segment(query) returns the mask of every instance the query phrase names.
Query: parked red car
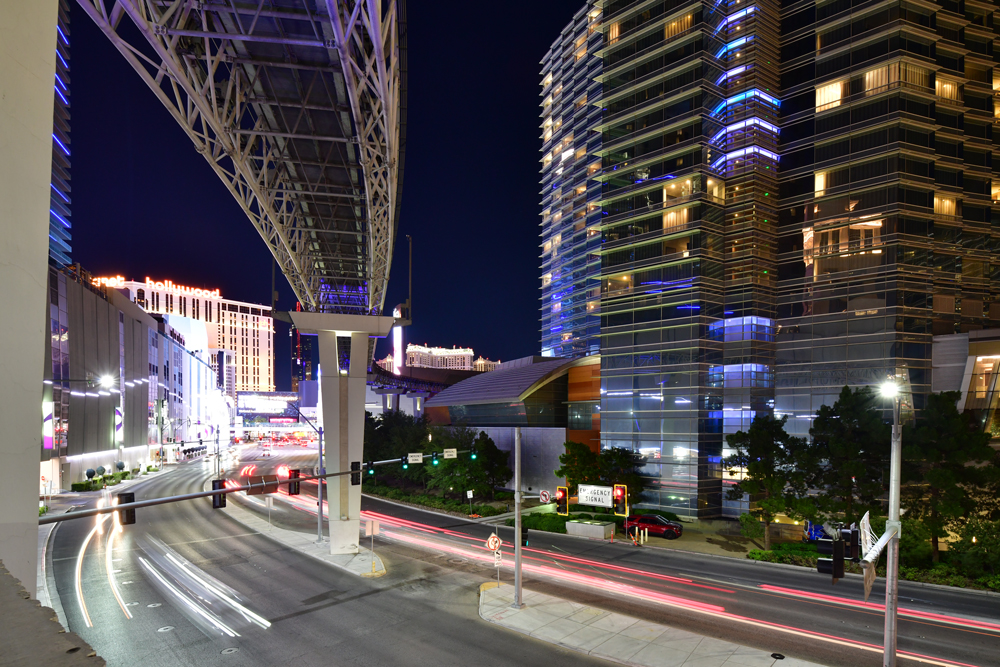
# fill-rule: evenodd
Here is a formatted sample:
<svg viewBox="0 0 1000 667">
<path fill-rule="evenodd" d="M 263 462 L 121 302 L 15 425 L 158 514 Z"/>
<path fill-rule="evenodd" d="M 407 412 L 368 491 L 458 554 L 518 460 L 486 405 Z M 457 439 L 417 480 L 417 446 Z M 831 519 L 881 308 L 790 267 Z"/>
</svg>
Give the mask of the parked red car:
<svg viewBox="0 0 1000 667">
<path fill-rule="evenodd" d="M 648 535 L 662 537 L 666 539 L 675 539 L 681 536 L 683 531 L 683 527 L 680 523 L 669 520 L 661 516 L 649 514 L 647 515 L 633 515 L 626 517 L 624 527 L 626 534 L 631 535 L 637 529 L 644 531 L 648 531 Z"/>
</svg>

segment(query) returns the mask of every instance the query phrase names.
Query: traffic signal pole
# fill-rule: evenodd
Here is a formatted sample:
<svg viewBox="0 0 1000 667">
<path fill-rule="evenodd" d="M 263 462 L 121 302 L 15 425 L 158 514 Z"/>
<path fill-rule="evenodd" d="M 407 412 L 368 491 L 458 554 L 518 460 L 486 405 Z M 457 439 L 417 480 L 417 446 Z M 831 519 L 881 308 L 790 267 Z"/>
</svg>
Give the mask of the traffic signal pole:
<svg viewBox="0 0 1000 667">
<path fill-rule="evenodd" d="M 886 529 L 896 528 L 888 544 L 887 558 L 884 644 L 883 667 L 896 667 L 897 625 L 899 549 L 900 517 L 901 437 L 900 412 L 900 398 L 897 394 L 893 401 L 893 419 L 890 462 L 889 514 Z"/>
<path fill-rule="evenodd" d="M 515 544 L 515 558 L 514 569 L 515 589 L 512 607 L 519 609 L 523 607 L 522 598 L 522 519 L 521 504 L 522 500 L 521 481 L 521 427 L 515 427 L 514 439 L 515 461 Z"/>
</svg>

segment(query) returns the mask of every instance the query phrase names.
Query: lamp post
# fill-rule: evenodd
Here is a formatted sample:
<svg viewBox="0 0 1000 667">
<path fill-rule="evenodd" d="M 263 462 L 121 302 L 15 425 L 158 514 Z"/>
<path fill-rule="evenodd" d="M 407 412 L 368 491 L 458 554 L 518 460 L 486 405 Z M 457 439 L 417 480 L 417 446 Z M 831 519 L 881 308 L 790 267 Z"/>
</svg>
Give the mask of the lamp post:
<svg viewBox="0 0 1000 667">
<path fill-rule="evenodd" d="M 896 661 L 898 586 L 900 515 L 901 436 L 900 413 L 900 394 L 898 385 L 891 380 L 881 384 L 880 392 L 883 397 L 891 399 L 893 403 L 893 418 L 890 460 L 890 477 L 888 519 L 886 526 L 887 531 L 895 530 L 888 544 L 887 556 L 885 618 L 883 667 L 896 667 Z"/>
<path fill-rule="evenodd" d="M 324 475 L 325 471 L 323 467 L 323 428 L 315 426 L 301 411 L 297 405 L 289 405 L 297 411 L 298 416 L 306 422 L 318 435 L 318 475 Z M 322 544 L 323 540 L 323 530 L 322 526 L 323 510 L 323 486 L 325 482 L 324 478 L 317 479 L 317 544 Z"/>
</svg>

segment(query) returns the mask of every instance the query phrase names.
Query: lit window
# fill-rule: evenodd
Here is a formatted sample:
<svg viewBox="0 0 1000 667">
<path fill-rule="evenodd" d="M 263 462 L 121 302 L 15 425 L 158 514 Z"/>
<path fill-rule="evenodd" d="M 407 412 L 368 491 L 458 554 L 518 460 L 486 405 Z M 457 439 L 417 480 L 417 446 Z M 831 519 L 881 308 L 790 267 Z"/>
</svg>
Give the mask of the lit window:
<svg viewBox="0 0 1000 667">
<path fill-rule="evenodd" d="M 609 26 L 608 33 L 608 44 L 614 44 L 618 41 L 619 33 L 619 23 L 614 23 Z"/>
<path fill-rule="evenodd" d="M 691 28 L 693 24 L 693 15 L 689 14 L 669 23 L 665 27 L 665 38 L 669 39 Z"/>
<path fill-rule="evenodd" d="M 663 215 L 663 228 L 668 229 L 684 225 L 688 223 L 688 215 L 689 211 L 688 207 L 683 209 L 665 212 Z"/>
<path fill-rule="evenodd" d="M 960 87 L 958 82 L 954 81 L 938 76 L 935 82 L 935 92 L 937 96 L 944 99 L 957 101 L 961 99 L 960 92 Z"/>
<path fill-rule="evenodd" d="M 881 67 L 865 72 L 864 77 L 864 88 L 866 95 L 872 95 L 881 92 L 887 88 L 890 84 L 895 83 L 899 80 L 899 63 L 892 63 L 892 64 Z"/>
<path fill-rule="evenodd" d="M 820 172 L 815 172 L 814 179 L 814 196 L 822 196 L 825 194 L 827 171 L 822 171 Z"/>
<path fill-rule="evenodd" d="M 934 199 L 934 213 L 939 215 L 956 216 L 957 204 L 956 198 L 935 194 Z"/>
<path fill-rule="evenodd" d="M 816 110 L 821 111 L 839 106 L 843 96 L 844 81 L 838 81 L 817 88 L 816 93 Z"/>
<path fill-rule="evenodd" d="M 542 286 L 544 287 L 550 284 L 552 279 L 552 275 L 551 273 L 547 273 L 542 276 Z"/>
<path fill-rule="evenodd" d="M 554 302 L 552 305 L 551 310 L 554 314 L 561 311 L 561 302 Z"/>
</svg>

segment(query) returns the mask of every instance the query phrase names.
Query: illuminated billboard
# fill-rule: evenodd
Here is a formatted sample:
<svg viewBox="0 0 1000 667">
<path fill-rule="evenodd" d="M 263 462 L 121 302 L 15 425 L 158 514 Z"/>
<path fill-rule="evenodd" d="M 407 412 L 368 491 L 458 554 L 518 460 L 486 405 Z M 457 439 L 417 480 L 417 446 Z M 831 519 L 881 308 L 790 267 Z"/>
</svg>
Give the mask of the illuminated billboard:
<svg viewBox="0 0 1000 667">
<path fill-rule="evenodd" d="M 294 423 L 298 421 L 299 395 L 295 392 L 248 392 L 237 392 L 237 414 L 242 417 L 245 426 L 275 423 Z"/>
</svg>

